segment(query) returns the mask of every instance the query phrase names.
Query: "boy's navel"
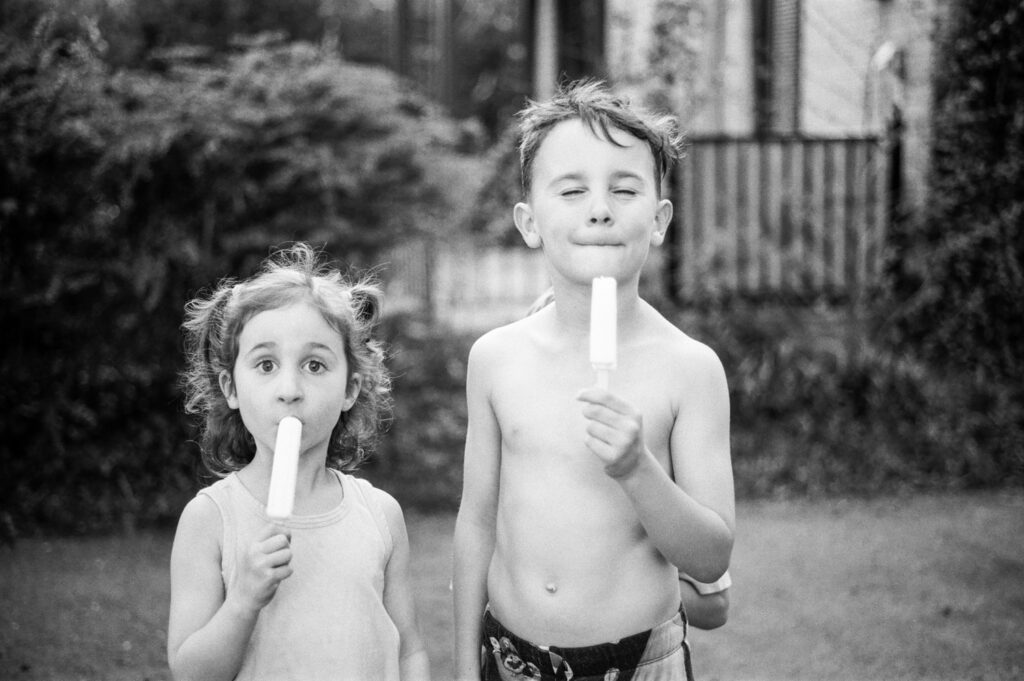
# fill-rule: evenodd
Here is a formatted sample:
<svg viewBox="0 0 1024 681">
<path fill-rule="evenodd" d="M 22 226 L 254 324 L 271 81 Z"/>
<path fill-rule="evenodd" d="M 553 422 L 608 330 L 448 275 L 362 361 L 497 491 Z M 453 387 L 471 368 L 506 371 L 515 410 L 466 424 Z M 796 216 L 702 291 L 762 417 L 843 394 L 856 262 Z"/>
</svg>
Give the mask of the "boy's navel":
<svg viewBox="0 0 1024 681">
<path fill-rule="evenodd" d="M 545 586 L 546 592 L 553 594 L 558 591 L 558 585 L 553 582 L 548 582 Z"/>
</svg>

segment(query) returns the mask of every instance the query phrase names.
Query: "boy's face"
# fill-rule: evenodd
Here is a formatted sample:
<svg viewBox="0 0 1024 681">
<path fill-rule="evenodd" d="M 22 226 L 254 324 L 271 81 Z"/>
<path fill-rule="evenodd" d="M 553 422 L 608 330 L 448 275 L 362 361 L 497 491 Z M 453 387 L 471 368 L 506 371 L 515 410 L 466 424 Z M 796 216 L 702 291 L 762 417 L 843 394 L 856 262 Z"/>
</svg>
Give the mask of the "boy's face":
<svg viewBox="0 0 1024 681">
<path fill-rule="evenodd" d="M 531 192 L 528 203 L 517 204 L 514 210 L 515 222 L 525 241 L 531 248 L 542 247 L 555 275 L 577 283 L 588 283 L 594 276 L 613 276 L 622 281 L 638 276 L 651 246 L 661 244 L 672 213 L 671 201 L 660 199 L 652 154 L 645 142 L 619 129 L 610 131 L 618 145 L 596 136 L 579 118 L 560 122 L 550 130 L 541 145 L 534 160 Z"/>
</svg>

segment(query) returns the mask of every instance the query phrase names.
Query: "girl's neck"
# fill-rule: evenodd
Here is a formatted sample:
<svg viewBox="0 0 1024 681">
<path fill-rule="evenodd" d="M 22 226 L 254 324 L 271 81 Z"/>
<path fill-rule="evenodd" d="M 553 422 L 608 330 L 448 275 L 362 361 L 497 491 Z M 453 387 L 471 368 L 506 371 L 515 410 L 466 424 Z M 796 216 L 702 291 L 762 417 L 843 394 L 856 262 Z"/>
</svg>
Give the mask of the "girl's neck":
<svg viewBox="0 0 1024 681">
<path fill-rule="evenodd" d="M 295 499 L 296 513 L 307 514 L 300 509 L 300 501 L 312 499 L 325 489 L 337 487 L 336 477 L 326 466 L 326 451 L 322 454 L 312 451 L 307 451 L 300 454 L 296 476 Z M 257 452 L 252 462 L 238 473 L 243 482 L 257 498 L 265 500 L 269 489 L 273 460 L 273 454 L 269 452 Z"/>
</svg>

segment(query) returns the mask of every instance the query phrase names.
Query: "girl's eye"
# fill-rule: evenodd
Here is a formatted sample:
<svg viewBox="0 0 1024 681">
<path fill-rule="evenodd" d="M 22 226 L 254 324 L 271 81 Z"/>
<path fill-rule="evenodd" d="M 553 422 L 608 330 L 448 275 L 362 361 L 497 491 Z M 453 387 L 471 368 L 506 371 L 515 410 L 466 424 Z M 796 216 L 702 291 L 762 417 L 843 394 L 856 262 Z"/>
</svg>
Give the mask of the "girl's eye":
<svg viewBox="0 0 1024 681">
<path fill-rule="evenodd" d="M 638 191 L 628 188 L 620 188 L 613 191 L 616 195 L 632 197 L 637 195 Z"/>
<path fill-rule="evenodd" d="M 326 365 L 318 360 L 310 360 L 307 364 L 307 368 L 311 373 L 316 374 L 321 373 L 327 369 Z"/>
<path fill-rule="evenodd" d="M 256 366 L 259 371 L 263 373 L 269 373 L 273 371 L 274 365 L 273 360 L 265 359 L 258 362 Z"/>
<path fill-rule="evenodd" d="M 582 189 L 576 188 L 571 189 L 562 190 L 561 195 L 564 197 L 573 197 L 581 195 L 584 193 Z"/>
</svg>

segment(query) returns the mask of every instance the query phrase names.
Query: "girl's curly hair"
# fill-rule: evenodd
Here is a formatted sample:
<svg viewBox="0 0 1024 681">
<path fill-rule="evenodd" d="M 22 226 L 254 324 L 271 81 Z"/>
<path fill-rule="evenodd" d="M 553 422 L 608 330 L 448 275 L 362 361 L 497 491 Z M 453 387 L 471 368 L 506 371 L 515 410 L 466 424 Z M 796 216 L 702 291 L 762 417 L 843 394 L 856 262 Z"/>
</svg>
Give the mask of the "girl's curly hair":
<svg viewBox="0 0 1024 681">
<path fill-rule="evenodd" d="M 391 412 L 390 376 L 384 365 L 384 345 L 370 335 L 380 316 L 383 293 L 372 276 L 350 280 L 335 268 L 321 262 L 318 252 L 305 243 L 298 243 L 269 256 L 258 273 L 241 282 L 225 278 L 208 296 L 201 296 L 187 303 L 184 324 L 187 364 L 182 380 L 186 398 L 185 408 L 188 413 L 205 415 L 201 439 L 202 460 L 210 472 L 221 477 L 248 465 L 255 453 L 255 442 L 246 429 L 238 411 L 230 408 L 219 384 L 222 371 L 232 372 L 239 349 L 238 338 L 245 324 L 258 313 L 302 302 L 310 302 L 342 337 L 350 376 L 354 371 L 362 377 L 360 392 L 352 408 L 342 414 L 332 433 L 326 465 L 344 471 L 354 470 L 366 457 L 380 430 L 389 421 Z"/>
</svg>

